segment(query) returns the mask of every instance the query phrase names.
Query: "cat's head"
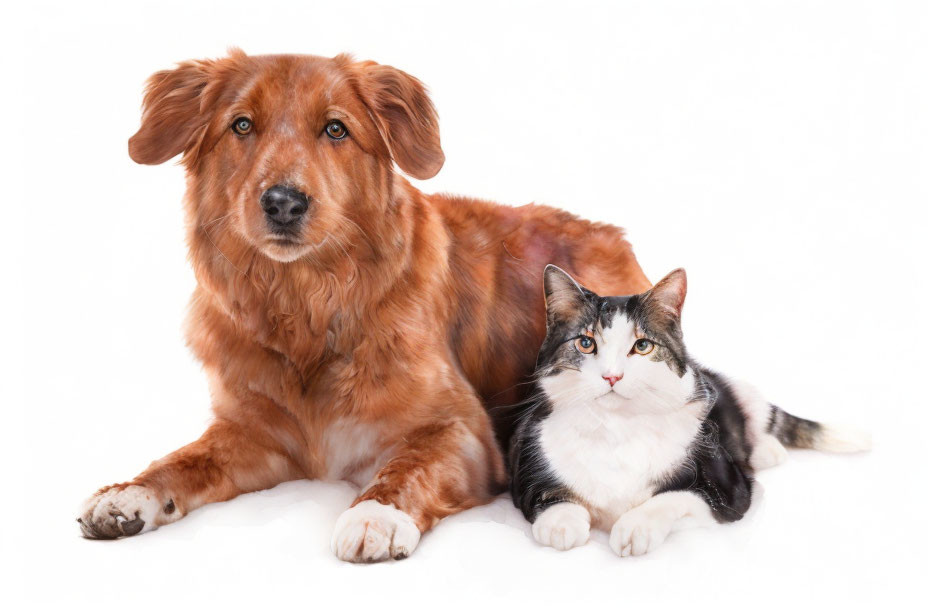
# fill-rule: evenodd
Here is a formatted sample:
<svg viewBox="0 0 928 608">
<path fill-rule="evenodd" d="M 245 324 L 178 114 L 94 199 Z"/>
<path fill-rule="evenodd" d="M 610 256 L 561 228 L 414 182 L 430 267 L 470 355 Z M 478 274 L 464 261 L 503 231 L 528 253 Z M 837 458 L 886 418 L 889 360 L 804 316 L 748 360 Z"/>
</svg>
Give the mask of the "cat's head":
<svg viewBox="0 0 928 608">
<path fill-rule="evenodd" d="M 544 283 L 547 320 L 547 334 L 539 354 L 536 374 L 540 385 L 550 399 L 557 404 L 596 405 L 629 413 L 661 412 L 679 408 L 694 391 L 694 383 L 683 339 L 680 318 L 686 292 L 686 275 L 683 269 L 674 270 L 647 292 L 631 296 L 600 296 L 583 287 L 559 267 L 550 265 L 545 268 Z"/>
</svg>

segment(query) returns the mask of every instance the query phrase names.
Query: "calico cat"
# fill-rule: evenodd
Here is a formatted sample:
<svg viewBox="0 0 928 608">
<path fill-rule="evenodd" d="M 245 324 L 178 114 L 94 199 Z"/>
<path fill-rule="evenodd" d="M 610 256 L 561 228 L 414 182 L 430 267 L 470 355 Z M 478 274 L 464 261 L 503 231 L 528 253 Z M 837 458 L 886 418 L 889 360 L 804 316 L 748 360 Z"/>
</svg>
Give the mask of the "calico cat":
<svg viewBox="0 0 928 608">
<path fill-rule="evenodd" d="M 547 266 L 544 277 L 548 332 L 539 353 L 532 395 L 526 403 L 510 447 L 511 490 L 514 503 L 532 524 L 533 535 L 541 543 L 564 551 L 587 542 L 591 526 L 610 531 L 610 546 L 619 556 L 639 555 L 655 549 L 676 528 L 740 520 L 751 504 L 753 472 L 783 462 L 786 446 L 845 452 L 869 449 L 869 437 L 860 431 L 845 430 L 798 418 L 765 401 L 755 390 L 703 367 L 688 357 L 679 320 L 686 292 L 686 274 L 676 269 L 647 292 L 627 297 L 602 297 L 582 287 L 557 266 Z"/>
</svg>

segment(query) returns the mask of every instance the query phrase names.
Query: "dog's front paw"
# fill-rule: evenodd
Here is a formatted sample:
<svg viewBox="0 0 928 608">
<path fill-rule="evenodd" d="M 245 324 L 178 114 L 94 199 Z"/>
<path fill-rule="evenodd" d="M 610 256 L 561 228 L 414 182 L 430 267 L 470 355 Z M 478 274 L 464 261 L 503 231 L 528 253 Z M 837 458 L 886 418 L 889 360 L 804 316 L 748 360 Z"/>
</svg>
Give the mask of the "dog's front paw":
<svg viewBox="0 0 928 608">
<path fill-rule="evenodd" d="M 662 544 L 671 531 L 674 521 L 659 510 L 638 507 L 623 514 L 613 526 L 610 536 L 610 546 L 620 557 L 638 556 L 652 551 Z"/>
<path fill-rule="evenodd" d="M 341 514 L 336 522 L 332 540 L 332 550 L 340 560 L 354 562 L 379 562 L 390 558 L 401 559 L 408 557 L 416 547 L 420 539 L 420 531 L 410 516 L 392 505 L 385 505 L 373 500 L 365 500 Z"/>
<path fill-rule="evenodd" d="M 541 513 L 536 519 L 532 527 L 534 537 L 539 543 L 564 551 L 584 544 L 588 541 L 590 534 L 590 514 L 588 510 L 580 505 L 568 502 L 553 504 Z"/>
<path fill-rule="evenodd" d="M 156 528 L 161 523 L 165 523 L 180 516 L 172 500 L 163 505 L 158 495 L 153 491 L 143 486 L 135 485 L 120 484 L 100 490 L 87 500 L 82 507 L 81 514 L 77 520 L 85 537 L 93 539 L 113 539 L 125 536 L 130 536 Z"/>
</svg>

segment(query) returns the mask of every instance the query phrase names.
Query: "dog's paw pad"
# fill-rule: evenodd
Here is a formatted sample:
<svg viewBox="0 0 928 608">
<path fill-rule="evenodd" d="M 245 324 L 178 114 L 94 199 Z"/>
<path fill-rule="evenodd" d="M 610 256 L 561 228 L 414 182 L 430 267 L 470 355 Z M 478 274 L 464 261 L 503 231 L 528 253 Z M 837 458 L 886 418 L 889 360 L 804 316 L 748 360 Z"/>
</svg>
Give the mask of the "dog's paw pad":
<svg viewBox="0 0 928 608">
<path fill-rule="evenodd" d="M 404 559 L 414 551 L 420 539 L 420 532 L 410 516 L 391 505 L 385 505 L 373 500 L 366 500 L 343 512 L 336 522 L 332 540 L 332 550 L 340 560 L 354 562 L 375 562 L 390 559 Z"/>
<path fill-rule="evenodd" d="M 81 514 L 77 520 L 84 536 L 93 539 L 113 539 L 136 534 L 154 529 L 158 525 L 165 522 L 158 519 L 171 518 L 171 514 L 160 515 L 159 511 L 164 511 L 157 495 L 149 489 L 139 485 L 120 485 L 99 492 L 84 502 Z M 176 513 L 171 502 L 172 514 Z"/>
<path fill-rule="evenodd" d="M 560 550 L 567 550 L 584 544 L 588 541 L 590 534 L 590 515 L 585 507 L 573 503 L 566 502 L 553 505 L 542 512 L 535 521 L 532 527 L 533 535 L 539 543 Z"/>
</svg>

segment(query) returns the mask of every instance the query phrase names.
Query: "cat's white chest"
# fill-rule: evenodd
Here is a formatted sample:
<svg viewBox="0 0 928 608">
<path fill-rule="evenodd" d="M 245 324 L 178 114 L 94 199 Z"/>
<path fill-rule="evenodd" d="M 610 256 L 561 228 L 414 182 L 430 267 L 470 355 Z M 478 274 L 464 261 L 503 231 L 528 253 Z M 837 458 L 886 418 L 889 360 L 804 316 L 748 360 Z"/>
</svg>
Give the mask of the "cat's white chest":
<svg viewBox="0 0 928 608">
<path fill-rule="evenodd" d="M 652 496 L 661 479 L 681 464 L 687 455 L 687 450 L 698 432 L 701 421 L 695 407 L 690 406 L 669 414 L 624 416 L 611 411 L 583 406 L 586 411 L 578 411 L 574 408 L 556 409 L 540 424 L 539 435 L 540 447 L 557 478 L 590 508 L 594 526 L 608 530 L 621 514 L 639 505 Z"/>
</svg>

